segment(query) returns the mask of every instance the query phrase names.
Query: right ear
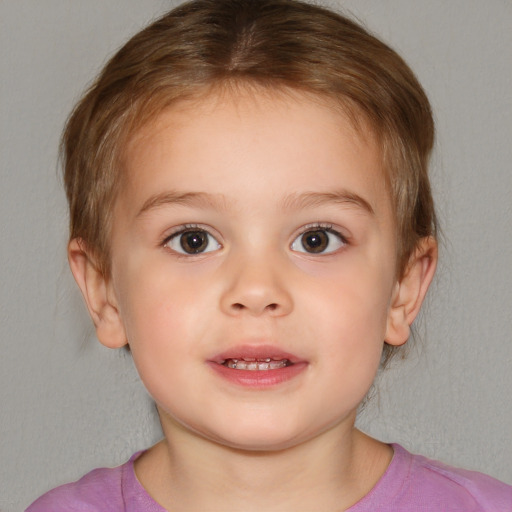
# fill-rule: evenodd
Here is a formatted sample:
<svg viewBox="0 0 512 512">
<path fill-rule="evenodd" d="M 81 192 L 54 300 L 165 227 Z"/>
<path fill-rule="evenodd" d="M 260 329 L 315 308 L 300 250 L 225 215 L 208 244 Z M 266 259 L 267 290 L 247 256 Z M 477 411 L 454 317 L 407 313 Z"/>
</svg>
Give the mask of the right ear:
<svg viewBox="0 0 512 512">
<path fill-rule="evenodd" d="M 119 348 L 127 344 L 126 334 L 111 284 L 99 269 L 92 255 L 88 252 L 84 242 L 75 238 L 70 241 L 68 247 L 68 260 L 73 275 L 81 291 L 94 324 L 99 341 L 108 348 Z"/>
</svg>

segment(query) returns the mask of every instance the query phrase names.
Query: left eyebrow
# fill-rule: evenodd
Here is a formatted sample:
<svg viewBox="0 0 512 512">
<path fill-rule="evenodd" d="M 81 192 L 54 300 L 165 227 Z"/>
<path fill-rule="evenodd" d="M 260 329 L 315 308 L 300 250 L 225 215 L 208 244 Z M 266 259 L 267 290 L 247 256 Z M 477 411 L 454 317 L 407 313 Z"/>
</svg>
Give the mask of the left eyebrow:
<svg viewBox="0 0 512 512">
<path fill-rule="evenodd" d="M 342 190 L 331 192 L 310 192 L 299 194 L 291 194 L 284 199 L 283 204 L 283 209 L 288 210 L 297 210 L 330 204 L 336 204 L 354 206 L 363 210 L 371 215 L 375 215 L 374 210 L 369 202 L 359 195 L 349 191 Z"/>
<path fill-rule="evenodd" d="M 226 208 L 224 195 L 218 194 L 211 194 L 200 192 L 189 192 L 167 191 L 162 193 L 156 194 L 148 198 L 138 212 L 136 217 L 139 217 L 143 214 L 151 210 L 167 205 L 175 205 L 192 206 L 206 208 L 210 208 L 222 210 Z"/>
</svg>

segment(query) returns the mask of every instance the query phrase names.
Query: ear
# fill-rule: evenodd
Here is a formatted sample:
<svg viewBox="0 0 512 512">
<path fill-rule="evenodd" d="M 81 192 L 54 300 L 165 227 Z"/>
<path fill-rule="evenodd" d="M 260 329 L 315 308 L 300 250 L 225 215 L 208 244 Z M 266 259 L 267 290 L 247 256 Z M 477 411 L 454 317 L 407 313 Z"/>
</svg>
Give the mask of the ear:
<svg viewBox="0 0 512 512">
<path fill-rule="evenodd" d="M 83 241 L 79 239 L 72 239 L 68 246 L 68 259 L 72 273 L 81 291 L 96 329 L 97 337 L 102 344 L 110 348 L 119 348 L 127 344 L 126 336 L 111 284 L 99 269 L 93 257 L 88 251 Z"/>
<path fill-rule="evenodd" d="M 421 240 L 410 258 L 404 273 L 400 280 L 396 282 L 388 317 L 385 341 L 390 345 L 398 346 L 405 344 L 410 336 L 411 326 L 420 309 L 434 275 L 438 258 L 437 243 L 433 237 L 426 237 Z"/>
</svg>

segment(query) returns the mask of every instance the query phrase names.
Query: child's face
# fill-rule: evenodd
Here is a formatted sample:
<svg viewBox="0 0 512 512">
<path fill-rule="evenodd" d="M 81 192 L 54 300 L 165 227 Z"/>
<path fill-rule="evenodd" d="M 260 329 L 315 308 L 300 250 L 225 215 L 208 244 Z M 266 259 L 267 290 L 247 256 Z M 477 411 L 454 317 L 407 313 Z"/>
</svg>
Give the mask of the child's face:
<svg viewBox="0 0 512 512">
<path fill-rule="evenodd" d="M 246 95 L 233 99 L 208 98 L 195 104 L 183 104 L 166 112 L 133 140 L 125 155 L 127 181 L 115 208 L 112 241 L 112 275 L 107 287 L 119 314 L 119 327 L 129 342 L 140 376 L 158 405 L 166 434 L 181 425 L 201 436 L 232 446 L 255 449 L 276 449 L 296 444 L 328 430 L 351 428 L 357 407 L 371 385 L 379 365 L 383 343 L 391 326 L 389 320 L 396 294 L 396 237 L 391 204 L 377 150 L 371 141 L 364 141 L 341 115 L 308 99 Z M 261 370 L 241 369 L 252 365 Z"/>
</svg>

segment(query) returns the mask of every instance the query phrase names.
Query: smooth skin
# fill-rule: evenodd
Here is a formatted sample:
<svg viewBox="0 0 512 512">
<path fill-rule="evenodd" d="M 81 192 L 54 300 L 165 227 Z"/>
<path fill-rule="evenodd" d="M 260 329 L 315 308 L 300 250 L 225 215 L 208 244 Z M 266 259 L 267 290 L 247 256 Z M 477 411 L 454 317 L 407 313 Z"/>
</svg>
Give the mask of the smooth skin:
<svg viewBox="0 0 512 512">
<path fill-rule="evenodd" d="M 123 166 L 127 177 L 116 202 L 111 237 L 112 275 L 102 276 L 84 244 L 74 239 L 69 244 L 69 261 L 94 322 L 100 342 L 113 349 L 129 344 L 140 377 L 157 404 L 165 439 L 136 460 L 136 475 L 152 497 L 170 511 L 278 511 L 345 510 L 368 493 L 385 471 L 392 457 L 392 449 L 354 429 L 356 411 L 376 376 L 384 340 L 391 345 L 405 344 L 435 270 L 438 253 L 434 239 L 422 239 L 403 276 L 397 277 L 396 232 L 391 200 L 386 187 L 379 151 L 369 132 L 364 137 L 342 114 L 319 101 L 297 93 L 275 94 L 240 91 L 235 95 L 215 94 L 170 108 L 144 128 L 129 142 Z M 212 370 L 212 361 L 222 352 L 241 345 L 255 347 L 265 344 L 280 348 L 305 362 L 304 369 L 290 380 L 262 389 L 233 383 Z"/>
</svg>

